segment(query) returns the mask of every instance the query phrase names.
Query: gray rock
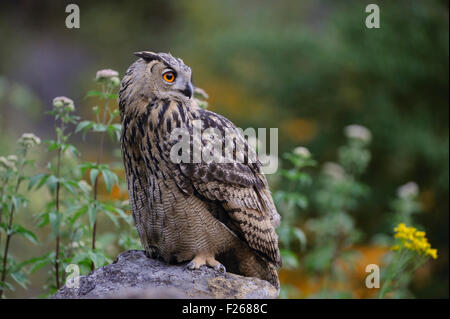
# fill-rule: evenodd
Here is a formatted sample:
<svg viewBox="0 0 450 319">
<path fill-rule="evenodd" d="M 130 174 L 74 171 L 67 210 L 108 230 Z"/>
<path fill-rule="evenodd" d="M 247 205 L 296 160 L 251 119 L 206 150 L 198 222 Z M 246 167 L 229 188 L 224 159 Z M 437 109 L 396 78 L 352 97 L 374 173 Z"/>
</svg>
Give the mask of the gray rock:
<svg viewBox="0 0 450 319">
<path fill-rule="evenodd" d="M 62 287 L 52 298 L 60 299 L 65 298 L 198 298 L 224 298 L 229 299 L 266 298 L 277 298 L 279 291 L 266 281 L 255 278 L 245 277 L 229 273 L 224 274 L 208 267 L 203 267 L 198 270 L 187 270 L 184 265 L 168 265 L 162 261 L 148 258 L 143 251 L 131 250 L 121 253 L 113 263 L 97 269 L 88 275 L 79 277 L 79 288 Z"/>
</svg>

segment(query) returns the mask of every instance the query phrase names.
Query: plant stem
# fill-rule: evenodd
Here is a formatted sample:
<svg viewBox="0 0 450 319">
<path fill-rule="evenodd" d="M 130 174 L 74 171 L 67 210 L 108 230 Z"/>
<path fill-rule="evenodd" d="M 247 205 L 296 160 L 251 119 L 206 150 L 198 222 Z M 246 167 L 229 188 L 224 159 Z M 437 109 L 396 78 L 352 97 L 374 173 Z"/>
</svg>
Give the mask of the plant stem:
<svg viewBox="0 0 450 319">
<path fill-rule="evenodd" d="M 405 251 L 403 248 L 400 253 L 400 255 L 397 260 L 395 260 L 391 263 L 391 267 L 389 268 L 388 275 L 384 282 L 378 295 L 378 299 L 382 299 L 387 292 L 389 292 L 389 289 L 392 281 L 395 276 L 399 273 L 399 268 L 400 270 L 403 266 L 403 258 L 405 255 Z"/>
<path fill-rule="evenodd" d="M 55 257 L 55 262 L 56 282 L 56 286 L 58 290 L 60 288 L 59 271 L 59 262 L 60 240 L 60 232 L 59 227 L 58 225 L 57 232 L 56 240 Z M 60 213 L 60 195 L 59 197 L 60 191 L 60 184 L 59 179 L 60 175 L 61 157 L 61 147 L 58 151 L 57 166 L 57 178 L 58 180 L 56 186 L 56 209 L 58 216 Z"/>
<path fill-rule="evenodd" d="M 99 150 L 96 163 L 97 167 L 100 165 L 102 159 L 103 151 L 104 141 L 105 131 L 101 132 Z M 95 249 L 96 239 L 97 221 L 97 218 L 95 218 L 92 234 L 92 250 L 94 253 Z M 96 205 L 98 194 L 98 184 L 99 174 L 97 174 L 94 184 L 94 205 Z M 106 118 L 106 114 L 108 109 L 109 101 L 107 100 L 104 107 L 102 117 L 102 124 L 105 124 Z M 95 268 L 94 262 L 92 262 L 91 265 L 92 272 Z M 103 85 L 102 90 L 104 93 L 105 89 Z"/>
<path fill-rule="evenodd" d="M 2 187 L 0 194 L 0 226 L 0 228 L 2 223 L 3 207 L 3 203 L 2 198 L 3 200 L 4 191 L 6 183 L 6 180 L 2 180 L 1 182 L 3 186 Z M 0 248 L 1 246 L 2 234 L 0 231 Z"/>
<path fill-rule="evenodd" d="M 62 117 L 60 131 L 57 135 L 57 142 L 59 146 L 57 158 L 57 170 L 56 175 L 57 179 L 56 188 L 56 198 L 55 200 L 56 210 L 59 219 L 60 211 L 60 180 L 59 182 L 61 166 L 62 148 L 62 143 L 61 136 L 63 136 L 65 128 L 64 124 L 64 120 Z M 59 264 L 60 246 L 60 230 L 58 225 L 56 238 L 55 257 L 55 264 L 56 280 L 56 288 L 59 289 L 60 287 L 60 275 L 59 270 L 60 262 Z"/>
<path fill-rule="evenodd" d="M 12 234 L 12 229 L 13 219 L 15 208 L 14 202 L 11 207 L 8 226 L 7 234 L 4 253 L 3 257 L 3 261 L 1 279 L 1 283 L 5 283 L 6 276 L 7 272 L 6 266 L 8 253 L 9 251 L 9 246 Z M 18 177 L 15 189 L 14 195 L 16 195 L 18 191 L 20 185 L 22 181 L 22 177 L 23 161 L 20 167 L 20 172 L 18 175 Z M 0 299 L 2 298 L 4 290 L 3 286 L 0 291 Z M 24 157 L 25 159 L 25 154 Z"/>
</svg>

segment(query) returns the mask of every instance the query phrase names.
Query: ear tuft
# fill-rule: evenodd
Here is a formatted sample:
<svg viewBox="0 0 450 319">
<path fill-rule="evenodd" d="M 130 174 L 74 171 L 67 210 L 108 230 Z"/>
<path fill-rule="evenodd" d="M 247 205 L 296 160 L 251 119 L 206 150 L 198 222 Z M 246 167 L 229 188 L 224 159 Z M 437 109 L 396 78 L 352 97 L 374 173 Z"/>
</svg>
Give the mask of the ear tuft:
<svg viewBox="0 0 450 319">
<path fill-rule="evenodd" d="M 138 57 L 142 58 L 146 61 L 149 62 L 153 60 L 160 60 L 160 59 L 159 55 L 153 52 L 147 51 L 141 51 L 139 52 L 135 52 L 134 55 Z"/>
</svg>

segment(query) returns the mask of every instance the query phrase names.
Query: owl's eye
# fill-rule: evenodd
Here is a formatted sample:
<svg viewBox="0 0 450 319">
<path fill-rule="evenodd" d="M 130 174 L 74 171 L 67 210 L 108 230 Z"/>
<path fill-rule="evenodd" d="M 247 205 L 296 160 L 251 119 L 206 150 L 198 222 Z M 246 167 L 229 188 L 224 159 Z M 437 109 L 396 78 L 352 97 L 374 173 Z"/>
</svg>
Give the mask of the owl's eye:
<svg viewBox="0 0 450 319">
<path fill-rule="evenodd" d="M 163 76 L 163 78 L 166 82 L 170 83 L 174 82 L 174 81 L 176 77 L 175 73 L 173 71 L 170 71 L 163 73 L 162 78 Z"/>
</svg>

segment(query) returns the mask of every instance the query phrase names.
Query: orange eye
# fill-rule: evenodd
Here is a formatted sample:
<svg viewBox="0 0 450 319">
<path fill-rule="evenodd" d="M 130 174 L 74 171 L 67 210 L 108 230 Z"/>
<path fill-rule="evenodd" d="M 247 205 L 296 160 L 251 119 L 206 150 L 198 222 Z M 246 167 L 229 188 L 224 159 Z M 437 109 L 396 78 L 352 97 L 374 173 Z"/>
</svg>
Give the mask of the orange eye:
<svg viewBox="0 0 450 319">
<path fill-rule="evenodd" d="M 167 72 L 163 74 L 163 78 L 166 82 L 171 83 L 175 80 L 175 76 L 176 77 L 174 72 L 170 71 Z"/>
</svg>

